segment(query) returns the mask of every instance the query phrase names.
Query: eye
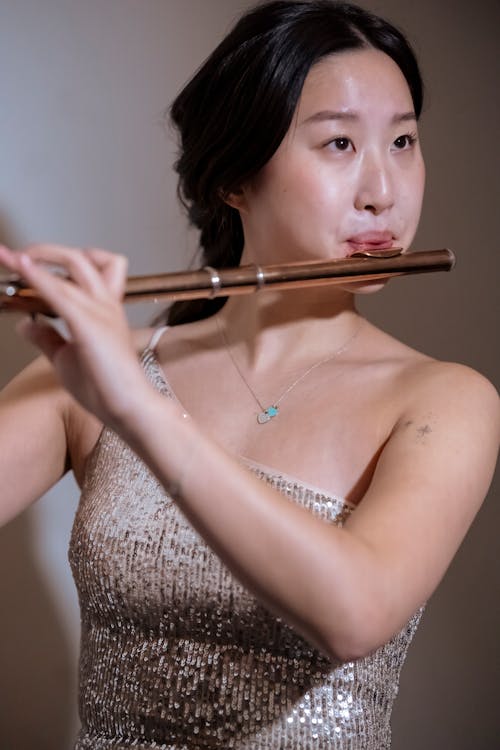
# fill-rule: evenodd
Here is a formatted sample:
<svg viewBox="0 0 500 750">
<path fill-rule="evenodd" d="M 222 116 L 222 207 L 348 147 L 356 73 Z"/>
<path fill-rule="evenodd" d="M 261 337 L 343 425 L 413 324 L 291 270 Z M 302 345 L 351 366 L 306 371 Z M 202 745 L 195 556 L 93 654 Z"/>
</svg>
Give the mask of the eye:
<svg viewBox="0 0 500 750">
<path fill-rule="evenodd" d="M 398 137 L 393 143 L 394 147 L 398 150 L 405 150 L 410 148 L 416 143 L 417 139 L 416 134 L 406 134 Z"/>
<path fill-rule="evenodd" d="M 330 140 L 326 145 L 334 150 L 339 151 L 347 151 L 352 149 L 353 145 L 350 139 L 346 137 L 337 137 L 337 138 Z"/>
</svg>

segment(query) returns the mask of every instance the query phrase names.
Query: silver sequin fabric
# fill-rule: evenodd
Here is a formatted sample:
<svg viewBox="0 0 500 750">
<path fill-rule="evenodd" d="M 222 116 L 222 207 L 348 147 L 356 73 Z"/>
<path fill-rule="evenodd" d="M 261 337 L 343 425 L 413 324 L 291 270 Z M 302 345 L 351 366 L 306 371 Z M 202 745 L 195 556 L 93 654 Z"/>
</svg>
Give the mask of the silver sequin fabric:
<svg viewBox="0 0 500 750">
<path fill-rule="evenodd" d="M 332 662 L 283 621 L 268 610 L 240 584 L 189 523 L 142 461 L 111 431 L 105 428 L 90 458 L 70 541 L 70 561 L 80 600 L 82 627 L 79 678 L 79 706 L 81 726 L 74 750 L 192 750 L 204 748 L 256 750 L 387 750 L 391 743 L 390 718 L 403 662 L 424 608 L 419 609 L 400 633 L 367 657 L 349 662 Z M 348 503 L 257 464 L 246 463 L 247 468 L 292 501 L 301 504 L 325 522 L 341 526 L 353 509 Z M 147 349 L 142 359 L 148 377 L 167 397 L 172 395 L 152 352 Z"/>
</svg>

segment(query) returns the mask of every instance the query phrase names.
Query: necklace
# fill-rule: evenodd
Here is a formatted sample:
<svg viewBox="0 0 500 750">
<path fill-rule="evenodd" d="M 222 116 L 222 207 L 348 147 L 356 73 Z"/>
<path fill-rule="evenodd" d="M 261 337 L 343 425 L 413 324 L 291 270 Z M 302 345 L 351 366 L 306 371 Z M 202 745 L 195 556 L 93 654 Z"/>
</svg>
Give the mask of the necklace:
<svg viewBox="0 0 500 750">
<path fill-rule="evenodd" d="M 216 324 L 228 354 L 237 372 L 258 405 L 260 410 L 257 416 L 257 422 L 262 425 L 268 422 L 279 415 L 279 405 L 286 396 L 309 374 L 318 367 L 336 358 L 350 347 L 358 335 L 363 321 L 361 320 L 355 331 L 342 346 L 326 357 L 313 364 L 294 381 L 285 390 L 274 402 L 274 403 L 266 408 L 261 402 L 245 377 L 233 354 L 225 333 L 220 324 L 218 317 L 215 315 Z"/>
</svg>

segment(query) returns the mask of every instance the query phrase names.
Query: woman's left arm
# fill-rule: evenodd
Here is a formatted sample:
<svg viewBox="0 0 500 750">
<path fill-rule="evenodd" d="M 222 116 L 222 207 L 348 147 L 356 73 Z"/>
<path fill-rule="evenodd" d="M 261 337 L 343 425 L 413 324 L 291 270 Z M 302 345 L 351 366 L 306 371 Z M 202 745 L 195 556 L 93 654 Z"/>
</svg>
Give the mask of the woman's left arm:
<svg viewBox="0 0 500 750">
<path fill-rule="evenodd" d="M 375 586 L 380 606 L 372 599 L 373 611 L 366 614 L 364 638 L 362 622 L 357 632 L 358 649 L 361 653 L 387 641 L 407 620 L 419 604 L 427 601 L 439 584 L 473 521 L 488 491 L 497 460 L 500 426 L 500 403 L 497 392 L 490 382 L 474 370 L 459 364 L 428 362 L 409 385 L 412 397 L 405 414 L 401 416 L 379 458 L 371 483 L 360 504 L 344 525 L 347 531 L 370 547 L 377 562 Z"/>
<path fill-rule="evenodd" d="M 266 605 L 298 630 L 307 640 L 335 659 L 348 660 L 366 655 L 391 637 L 432 593 L 443 575 L 486 494 L 495 461 L 498 438 L 498 399 L 492 387 L 479 375 L 461 366 L 437 365 L 416 383 L 412 403 L 384 447 L 368 492 L 343 528 L 324 522 L 255 477 L 183 415 L 176 404 L 153 389 L 138 362 L 120 301 L 125 279 L 124 259 L 97 249 L 84 253 L 53 246 L 36 246 L 19 255 L 0 248 L 0 261 L 23 276 L 66 323 L 70 336 L 68 342 L 42 323 L 25 323 L 23 332 L 48 356 L 61 382 L 81 404 L 114 430 L 139 454 L 174 498 L 187 518 L 233 573 Z M 65 267 L 72 281 L 53 277 L 39 263 L 54 262 Z"/>
</svg>

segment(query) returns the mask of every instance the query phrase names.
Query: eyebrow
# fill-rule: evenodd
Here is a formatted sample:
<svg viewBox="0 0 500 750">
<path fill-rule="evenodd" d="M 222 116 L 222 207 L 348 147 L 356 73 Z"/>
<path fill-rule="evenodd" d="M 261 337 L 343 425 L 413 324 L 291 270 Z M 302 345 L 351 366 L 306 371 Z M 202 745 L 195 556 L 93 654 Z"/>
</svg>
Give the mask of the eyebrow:
<svg viewBox="0 0 500 750">
<path fill-rule="evenodd" d="M 332 120 L 349 121 L 355 121 L 360 119 L 359 115 L 354 111 L 347 110 L 341 111 L 336 111 L 324 110 L 314 114 L 302 122 L 301 125 Z M 397 124 L 408 121 L 416 121 L 416 117 L 415 112 L 411 111 L 395 114 L 391 119 L 391 124 Z"/>
</svg>

